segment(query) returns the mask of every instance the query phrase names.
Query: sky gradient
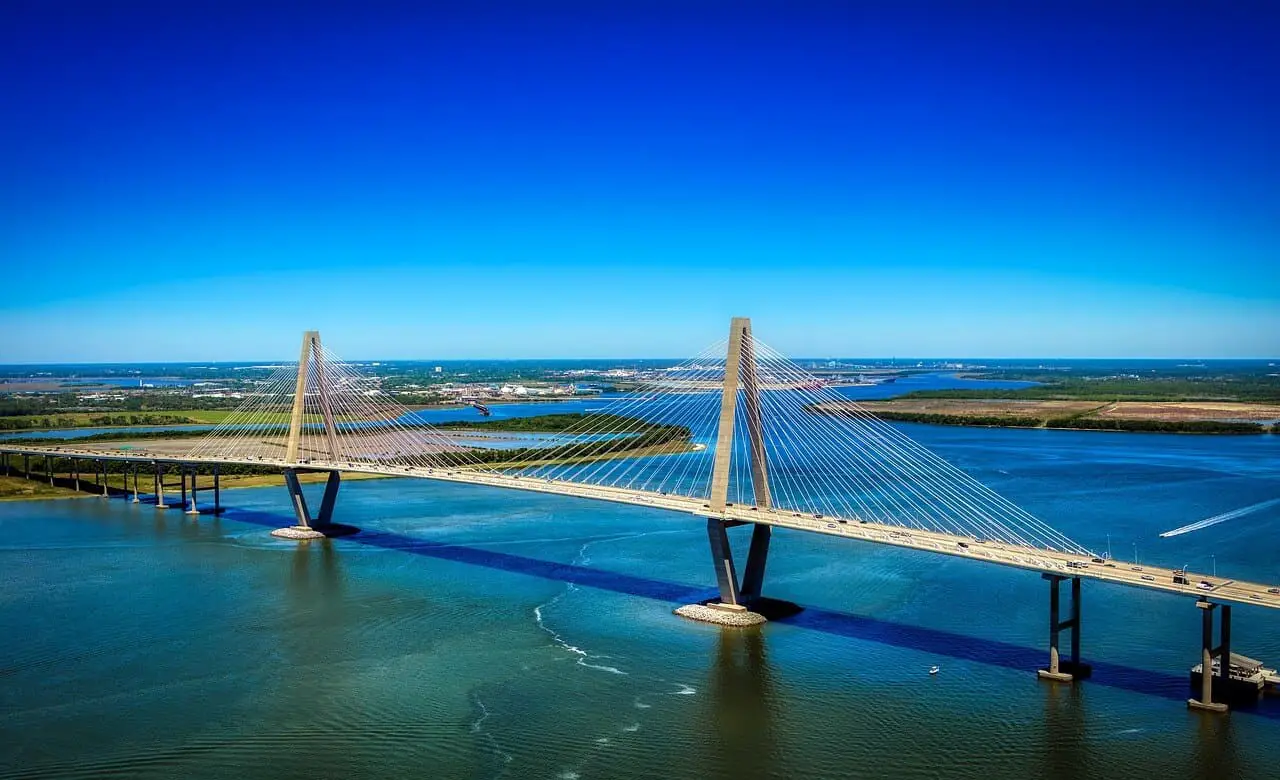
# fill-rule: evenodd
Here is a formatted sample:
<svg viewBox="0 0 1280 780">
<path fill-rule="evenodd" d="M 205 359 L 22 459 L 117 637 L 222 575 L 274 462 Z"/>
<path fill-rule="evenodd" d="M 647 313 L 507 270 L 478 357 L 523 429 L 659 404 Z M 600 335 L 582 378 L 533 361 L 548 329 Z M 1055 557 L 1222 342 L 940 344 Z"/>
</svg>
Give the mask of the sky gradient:
<svg viewBox="0 0 1280 780">
<path fill-rule="evenodd" d="M 293 354 L 302 329 L 319 328 L 338 354 L 372 358 L 685 357 L 724 336 L 730 315 L 751 315 L 759 338 L 793 355 L 923 356 L 1280 357 L 1280 4 L 1172 2 L 586 3 L 102 2 L 11 0 L 0 7 L 0 362 L 277 359 Z"/>
</svg>

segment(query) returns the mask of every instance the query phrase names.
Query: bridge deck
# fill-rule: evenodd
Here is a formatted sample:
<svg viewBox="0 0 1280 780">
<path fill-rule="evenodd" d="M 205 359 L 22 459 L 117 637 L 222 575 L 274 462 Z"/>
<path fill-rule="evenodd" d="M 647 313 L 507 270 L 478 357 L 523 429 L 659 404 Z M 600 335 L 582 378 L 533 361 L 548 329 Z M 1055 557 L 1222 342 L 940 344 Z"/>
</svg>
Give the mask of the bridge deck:
<svg viewBox="0 0 1280 780">
<path fill-rule="evenodd" d="M 1173 570 L 1155 566 L 1142 566 L 1116 561 L 1101 563 L 1085 561 L 1077 554 L 1033 547 L 1016 546 L 931 531 L 911 529 L 848 518 L 808 515 L 783 509 L 761 509 L 752 506 L 732 505 L 716 517 L 848 538 L 1069 577 L 1077 577 L 1225 602 L 1231 602 L 1280 609 L 1280 587 L 1187 572 L 1185 585 L 1175 583 Z M 445 481 L 568 496 L 677 511 L 703 517 L 710 515 L 708 505 L 703 499 L 650 492 L 455 468 L 430 468 L 359 463 L 288 463 L 281 459 L 212 459 L 149 455 L 142 452 L 118 453 L 63 447 L 0 447 L 0 452 L 21 455 L 97 458 L 116 461 L 176 464 L 181 463 L 232 464 L 327 471 L 334 470 Z M 1206 590 L 1197 586 L 1203 579 L 1214 584 Z"/>
</svg>

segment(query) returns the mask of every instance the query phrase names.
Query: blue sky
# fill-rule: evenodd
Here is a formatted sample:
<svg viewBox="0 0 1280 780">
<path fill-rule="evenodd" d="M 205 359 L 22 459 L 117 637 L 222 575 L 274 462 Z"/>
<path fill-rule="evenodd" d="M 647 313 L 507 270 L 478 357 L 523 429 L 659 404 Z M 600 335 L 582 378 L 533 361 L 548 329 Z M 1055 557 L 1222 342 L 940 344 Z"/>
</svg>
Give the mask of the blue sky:
<svg viewBox="0 0 1280 780">
<path fill-rule="evenodd" d="M 758 337 L 791 354 L 881 356 L 1280 356 L 1280 60 L 1278 3 L 1121 2 L 625 3 L 162 2 L 19 0 L 0 4 L 0 362 L 248 359 L 288 357 L 303 329 L 318 327 L 339 355 L 397 358 L 675 356 L 689 355 L 723 336 L 730 315 L 751 315 Z"/>
</svg>

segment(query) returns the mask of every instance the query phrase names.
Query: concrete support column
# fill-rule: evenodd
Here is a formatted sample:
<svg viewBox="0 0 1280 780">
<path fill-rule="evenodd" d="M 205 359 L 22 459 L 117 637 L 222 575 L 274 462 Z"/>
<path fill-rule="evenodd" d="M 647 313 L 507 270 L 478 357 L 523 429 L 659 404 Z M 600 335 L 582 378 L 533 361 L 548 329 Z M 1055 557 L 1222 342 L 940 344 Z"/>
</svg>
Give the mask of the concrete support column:
<svg viewBox="0 0 1280 780">
<path fill-rule="evenodd" d="M 74 490 L 78 492 L 80 491 L 80 473 L 79 458 L 73 458 L 72 463 L 74 486 Z"/>
<path fill-rule="evenodd" d="M 1227 605 L 1221 605 L 1220 630 L 1221 643 L 1216 649 L 1213 645 L 1213 613 L 1220 605 L 1201 600 L 1195 605 L 1202 610 L 1201 673 L 1200 699 L 1188 699 L 1188 707 L 1202 711 L 1220 713 L 1228 711 L 1227 703 L 1214 701 L 1214 691 L 1216 686 L 1221 698 L 1226 696 L 1230 679 L 1231 607 Z M 1212 663 L 1215 656 L 1218 657 L 1220 666 L 1215 685 Z"/>
<path fill-rule="evenodd" d="M 716 574 L 722 604 L 738 606 L 740 603 L 738 580 L 726 528 L 724 522 L 716 518 L 708 518 L 707 527 L 712 559 Z"/>
<path fill-rule="evenodd" d="M 47 454 L 44 456 L 45 462 L 46 477 L 51 487 L 54 485 L 54 481 L 52 463 L 52 456 Z"/>
<path fill-rule="evenodd" d="M 1070 682 L 1088 677 L 1091 673 L 1091 668 L 1080 660 L 1081 608 L 1081 583 L 1079 578 L 1072 577 L 1070 616 L 1066 621 L 1061 619 L 1060 583 L 1068 577 L 1056 574 L 1044 573 L 1041 577 L 1049 582 L 1049 668 L 1038 670 L 1039 678 L 1059 682 Z M 1060 635 L 1063 630 L 1071 630 L 1071 659 L 1065 663 L 1060 659 Z"/>
<path fill-rule="evenodd" d="M 131 466 L 133 481 L 133 495 L 132 502 L 136 504 L 140 501 L 139 497 L 138 474 L 138 463 L 132 463 Z M 128 472 L 126 472 L 126 489 L 128 482 Z"/>
<path fill-rule="evenodd" d="M 197 503 L 197 497 L 198 485 L 197 487 L 198 474 L 197 467 L 194 465 L 190 466 L 191 487 L 190 494 L 190 502 L 186 512 L 187 515 L 200 515 Z"/>
<path fill-rule="evenodd" d="M 741 598 L 747 602 L 758 599 L 762 596 L 762 590 L 772 530 L 771 526 L 763 524 L 754 524 L 741 589 Z"/>
<path fill-rule="evenodd" d="M 164 469 L 163 465 L 159 463 L 155 463 L 155 489 L 156 503 L 155 505 L 157 509 L 163 509 L 167 508 L 164 502 Z"/>
<path fill-rule="evenodd" d="M 109 498 L 109 487 L 107 467 L 106 462 L 99 460 L 97 463 L 97 467 L 100 472 L 101 488 L 101 498 Z"/>
<path fill-rule="evenodd" d="M 311 528 L 311 519 L 308 507 L 296 471 L 292 469 L 286 469 L 284 473 L 287 488 L 289 492 L 298 522 L 298 526 L 305 528 Z"/>
<path fill-rule="evenodd" d="M 328 475 L 319 515 L 315 523 L 315 527 L 322 528 L 331 525 L 332 516 L 340 484 L 340 472 L 330 471 Z"/>
<path fill-rule="evenodd" d="M 213 468 L 214 511 L 215 515 L 221 513 L 220 500 L 220 476 L 219 465 L 215 464 Z"/>
<path fill-rule="evenodd" d="M 23 454 L 23 474 L 25 479 L 30 479 L 30 456 L 27 454 Z"/>
<path fill-rule="evenodd" d="M 1072 594 L 1070 623 L 1071 627 L 1071 662 L 1073 669 L 1080 667 L 1081 623 L 1081 579 L 1074 576 L 1071 581 L 1071 590 Z"/>
<path fill-rule="evenodd" d="M 181 508 L 187 506 L 187 467 L 183 464 L 179 464 L 180 488 L 180 500 L 179 507 Z"/>
</svg>

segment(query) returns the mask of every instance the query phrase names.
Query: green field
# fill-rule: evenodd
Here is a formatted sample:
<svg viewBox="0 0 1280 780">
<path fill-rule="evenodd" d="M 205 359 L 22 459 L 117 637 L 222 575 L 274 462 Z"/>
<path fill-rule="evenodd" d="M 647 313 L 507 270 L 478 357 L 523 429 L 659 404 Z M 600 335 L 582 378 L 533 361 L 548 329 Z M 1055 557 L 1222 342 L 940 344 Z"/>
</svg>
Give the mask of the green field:
<svg viewBox="0 0 1280 780">
<path fill-rule="evenodd" d="M 20 477 L 0 475 L 0 501 L 7 500 L 23 500 L 47 498 L 66 498 L 86 495 L 66 488 L 51 486 L 48 482 L 37 479 L 28 480 Z"/>
<path fill-rule="evenodd" d="M 208 424 L 219 424 L 235 412 L 231 410 L 165 410 L 140 412 L 80 412 L 53 414 L 0 417 L 0 430 L 49 430 L 112 426 L 150 426 Z M 258 412 L 250 418 L 236 419 L 239 423 L 288 424 L 290 420 L 289 412 Z M 304 422 L 320 422 L 319 417 L 308 414 Z"/>
</svg>

